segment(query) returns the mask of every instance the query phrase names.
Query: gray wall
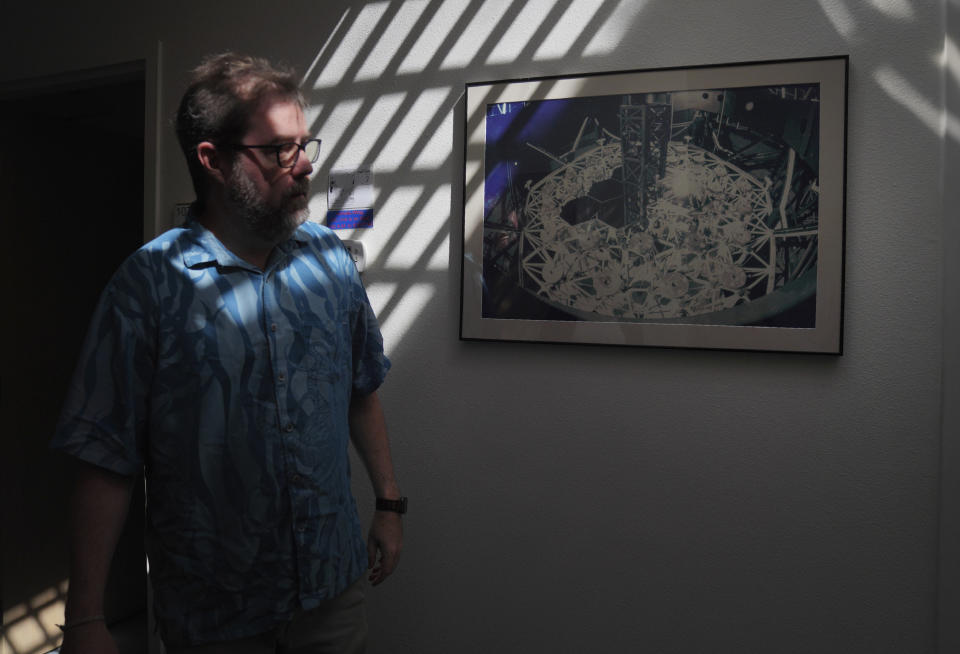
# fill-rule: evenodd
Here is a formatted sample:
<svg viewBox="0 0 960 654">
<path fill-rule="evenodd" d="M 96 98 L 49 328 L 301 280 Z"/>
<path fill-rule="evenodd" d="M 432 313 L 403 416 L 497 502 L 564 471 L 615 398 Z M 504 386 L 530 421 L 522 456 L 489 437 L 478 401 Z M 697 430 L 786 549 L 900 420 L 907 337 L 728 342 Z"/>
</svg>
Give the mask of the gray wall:
<svg viewBox="0 0 960 654">
<path fill-rule="evenodd" d="M 325 140 L 312 205 L 322 216 L 326 173 L 333 167 L 372 163 L 378 190 L 376 228 L 356 234 L 367 246 L 367 281 L 395 367 L 382 391 L 403 487 L 412 499 L 403 564 L 389 584 L 370 592 L 374 652 L 933 652 L 938 630 L 938 610 L 957 615 L 956 568 L 937 566 L 942 541 L 945 561 L 954 560 L 957 546 L 957 269 L 956 264 L 957 60 L 946 74 L 941 66 L 949 1 L 813 0 L 454 2 L 340 2 L 235 2 L 229 15 L 207 3 L 170 2 L 151 8 L 53 3 L 15 7 L 3 28 L 0 81 L 144 58 L 157 73 L 156 225 L 170 226 L 173 204 L 191 199 L 189 183 L 167 123 L 191 66 L 205 53 L 231 48 L 286 60 L 305 74 L 312 129 Z M 843 357 L 478 343 L 457 341 L 462 163 L 459 99 L 465 82 L 517 77 L 834 54 L 850 54 L 847 214 L 845 352 Z M 941 118 L 946 107 L 954 128 L 944 137 Z M 939 626 L 947 637 L 957 637 L 944 619 Z M 370 493 L 357 484 L 366 512 Z M 939 532 L 941 498 L 948 511 Z"/>
<path fill-rule="evenodd" d="M 943 195 L 943 237 L 942 241 L 944 310 L 943 315 L 943 379 L 941 490 L 940 611 L 940 646 L 944 652 L 960 650 L 960 552 L 960 402 L 960 326 L 960 258 L 956 254 L 956 246 L 960 241 L 960 222 L 957 209 L 960 205 L 960 187 L 956 182 L 960 177 L 960 46 L 960 0 L 950 0 L 946 4 L 947 35 L 945 53 L 946 73 L 944 81 L 947 136 L 944 140 Z"/>
</svg>

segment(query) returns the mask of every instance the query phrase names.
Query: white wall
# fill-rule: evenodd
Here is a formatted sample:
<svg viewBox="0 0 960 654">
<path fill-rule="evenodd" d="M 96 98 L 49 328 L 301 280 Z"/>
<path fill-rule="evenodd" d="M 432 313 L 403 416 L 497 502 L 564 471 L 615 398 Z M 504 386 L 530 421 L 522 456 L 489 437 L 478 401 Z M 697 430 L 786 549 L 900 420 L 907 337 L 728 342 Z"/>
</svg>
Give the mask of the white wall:
<svg viewBox="0 0 960 654">
<path fill-rule="evenodd" d="M 64 2 L 18 7 L 4 28 L 0 81 L 155 56 L 160 41 L 160 118 L 172 115 L 190 68 L 205 53 L 231 48 L 284 60 L 305 73 L 312 128 L 324 141 L 312 206 L 322 215 L 329 168 L 372 163 L 378 192 L 375 229 L 356 233 L 367 246 L 367 281 L 395 367 L 383 390 L 401 481 L 412 502 L 403 564 L 390 583 L 371 592 L 372 652 L 933 652 L 937 628 L 939 490 L 957 474 L 956 454 L 940 463 L 941 435 L 955 447 L 956 414 L 940 413 L 957 399 L 956 329 L 956 308 L 943 312 L 959 274 L 941 237 L 958 235 L 946 198 L 957 199 L 943 152 L 958 145 L 942 136 L 944 3 L 901 0 L 646 0 L 337 2 L 235 2 L 229 15 L 207 3 L 170 2 L 153 8 L 75 8 Z M 465 82 L 530 76 L 834 54 L 850 54 L 845 343 L 843 357 L 458 342 L 462 140 L 461 95 Z M 169 126 L 160 123 L 158 222 L 169 226 L 173 203 L 191 200 L 189 183 Z M 367 510 L 369 493 L 357 485 Z"/>
</svg>

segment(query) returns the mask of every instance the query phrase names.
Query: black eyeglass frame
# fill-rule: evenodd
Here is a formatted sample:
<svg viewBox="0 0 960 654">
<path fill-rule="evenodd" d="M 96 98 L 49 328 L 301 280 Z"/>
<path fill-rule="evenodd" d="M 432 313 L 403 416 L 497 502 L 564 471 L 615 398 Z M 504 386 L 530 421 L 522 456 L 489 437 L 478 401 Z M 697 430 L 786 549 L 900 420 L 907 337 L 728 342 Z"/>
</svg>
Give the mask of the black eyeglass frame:
<svg viewBox="0 0 960 654">
<path fill-rule="evenodd" d="M 301 143 L 292 142 L 288 142 L 273 144 L 255 145 L 247 144 L 227 144 L 226 147 L 238 149 L 256 149 L 273 150 L 278 166 L 284 168 L 294 168 L 299 160 L 300 153 L 306 153 L 306 149 L 310 144 L 315 142 L 317 146 L 316 152 L 310 160 L 311 164 L 315 163 L 319 158 L 322 143 L 321 139 L 315 138 L 306 140 Z M 295 146 L 296 150 L 292 161 L 288 164 L 284 164 L 281 158 L 281 150 L 290 146 Z"/>
</svg>

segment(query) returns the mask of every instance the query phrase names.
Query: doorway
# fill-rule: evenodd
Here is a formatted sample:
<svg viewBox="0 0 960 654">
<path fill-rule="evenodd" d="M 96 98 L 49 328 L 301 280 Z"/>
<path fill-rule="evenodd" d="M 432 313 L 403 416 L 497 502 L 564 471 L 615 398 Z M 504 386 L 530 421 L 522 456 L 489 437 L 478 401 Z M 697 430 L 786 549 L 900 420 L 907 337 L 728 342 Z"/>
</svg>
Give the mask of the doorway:
<svg viewBox="0 0 960 654">
<path fill-rule="evenodd" d="M 4 304 L 2 372 L 0 387 L 4 433 L 0 460 L 0 599 L 4 620 L 4 644 L 12 654 L 35 654 L 53 649 L 60 642 L 55 623 L 61 622 L 68 574 L 68 502 L 71 468 L 67 459 L 47 449 L 93 308 L 105 284 L 119 264 L 143 242 L 145 97 L 144 66 L 135 64 L 116 70 L 87 72 L 55 80 L 41 80 L 16 89 L 0 88 L 0 202 L 5 250 L 2 285 Z M 146 652 L 146 577 L 142 538 L 144 519 L 142 482 L 116 553 L 107 592 L 105 612 L 125 652 Z"/>
</svg>

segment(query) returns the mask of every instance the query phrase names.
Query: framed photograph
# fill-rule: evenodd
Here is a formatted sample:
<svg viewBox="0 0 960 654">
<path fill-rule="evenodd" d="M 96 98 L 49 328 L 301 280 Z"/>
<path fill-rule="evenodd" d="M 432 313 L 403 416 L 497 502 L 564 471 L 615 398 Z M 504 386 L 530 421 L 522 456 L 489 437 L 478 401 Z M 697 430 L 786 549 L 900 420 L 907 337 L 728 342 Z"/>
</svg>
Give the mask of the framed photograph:
<svg viewBox="0 0 960 654">
<path fill-rule="evenodd" d="M 835 57 L 661 69 L 466 84 L 464 220 L 460 338 L 467 340 L 497 340 L 830 353 L 842 353 L 846 108 L 848 57 Z"/>
</svg>

